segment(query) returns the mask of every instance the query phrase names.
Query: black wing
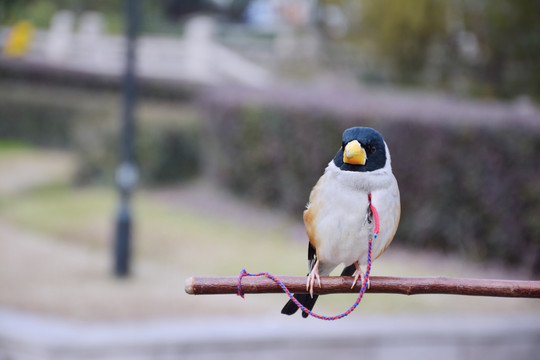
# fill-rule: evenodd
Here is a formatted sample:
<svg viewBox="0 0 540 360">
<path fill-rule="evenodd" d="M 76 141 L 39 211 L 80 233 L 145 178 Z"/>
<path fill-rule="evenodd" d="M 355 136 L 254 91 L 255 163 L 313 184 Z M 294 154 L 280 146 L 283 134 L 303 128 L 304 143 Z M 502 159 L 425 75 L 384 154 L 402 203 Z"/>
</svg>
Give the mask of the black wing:
<svg viewBox="0 0 540 360">
<path fill-rule="evenodd" d="M 314 295 L 312 298 L 310 294 L 293 294 L 294 297 L 305 307 L 311 311 L 319 295 Z M 309 273 L 313 268 L 316 262 L 316 251 L 312 244 L 308 242 L 308 265 Z M 282 314 L 291 315 L 295 313 L 300 308 L 290 299 L 286 304 L 281 311 Z M 308 317 L 308 313 L 304 312 L 301 314 L 304 318 Z"/>
<path fill-rule="evenodd" d="M 308 243 L 308 268 L 309 270 L 308 275 L 312 270 L 315 264 L 317 259 L 316 250 L 309 241 Z"/>
</svg>

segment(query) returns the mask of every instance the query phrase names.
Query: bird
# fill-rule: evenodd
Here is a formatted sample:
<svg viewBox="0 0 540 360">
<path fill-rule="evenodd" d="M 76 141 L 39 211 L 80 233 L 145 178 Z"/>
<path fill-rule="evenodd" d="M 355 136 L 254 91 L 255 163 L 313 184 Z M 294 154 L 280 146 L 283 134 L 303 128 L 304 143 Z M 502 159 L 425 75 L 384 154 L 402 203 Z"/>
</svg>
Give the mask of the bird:
<svg viewBox="0 0 540 360">
<path fill-rule="evenodd" d="M 364 274 L 361 267 L 367 265 L 368 242 L 371 235 L 369 223 L 370 219 L 370 202 L 378 210 L 380 227 L 378 236 L 372 243 L 372 260 L 378 258 L 389 246 L 397 230 L 401 214 L 400 195 L 397 181 L 392 172 L 390 153 L 388 147 L 381 134 L 373 128 L 356 126 L 343 131 L 341 146 L 334 158 L 329 162 L 324 172 L 310 193 L 309 200 L 303 213 L 303 218 L 308 239 L 308 274 L 306 288 L 309 293 L 295 294 L 296 299 L 307 309 L 312 310 L 319 295 L 312 295 L 315 282 L 321 287 L 320 276 L 327 276 L 341 264 L 345 266 L 340 276 L 354 276 L 353 288 L 359 278 L 364 282 Z M 290 299 L 282 310 L 282 314 L 293 315 L 299 307 Z M 309 314 L 303 311 L 302 315 L 305 319 Z"/>
</svg>

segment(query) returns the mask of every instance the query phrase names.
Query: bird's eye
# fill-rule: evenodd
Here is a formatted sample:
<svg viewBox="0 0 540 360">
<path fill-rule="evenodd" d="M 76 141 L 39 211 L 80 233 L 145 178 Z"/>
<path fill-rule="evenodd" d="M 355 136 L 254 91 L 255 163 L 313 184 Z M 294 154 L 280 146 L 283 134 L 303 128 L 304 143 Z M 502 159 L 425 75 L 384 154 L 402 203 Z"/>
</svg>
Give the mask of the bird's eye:
<svg viewBox="0 0 540 360">
<path fill-rule="evenodd" d="M 376 147 L 372 145 L 370 147 L 370 152 L 373 153 L 376 151 Z"/>
</svg>

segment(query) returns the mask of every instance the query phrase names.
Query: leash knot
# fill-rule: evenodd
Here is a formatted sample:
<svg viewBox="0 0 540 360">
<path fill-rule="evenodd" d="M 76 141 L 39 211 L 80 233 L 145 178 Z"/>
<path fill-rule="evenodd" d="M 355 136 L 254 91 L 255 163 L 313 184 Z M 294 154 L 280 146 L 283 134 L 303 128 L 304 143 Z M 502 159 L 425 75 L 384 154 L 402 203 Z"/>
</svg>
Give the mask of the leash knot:
<svg viewBox="0 0 540 360">
<path fill-rule="evenodd" d="M 245 298 L 245 295 L 243 291 L 242 290 L 241 282 L 243 277 L 249 275 L 249 274 L 244 267 L 242 269 L 239 275 L 237 289 L 238 289 L 237 296 L 239 296 L 243 298 Z"/>
</svg>

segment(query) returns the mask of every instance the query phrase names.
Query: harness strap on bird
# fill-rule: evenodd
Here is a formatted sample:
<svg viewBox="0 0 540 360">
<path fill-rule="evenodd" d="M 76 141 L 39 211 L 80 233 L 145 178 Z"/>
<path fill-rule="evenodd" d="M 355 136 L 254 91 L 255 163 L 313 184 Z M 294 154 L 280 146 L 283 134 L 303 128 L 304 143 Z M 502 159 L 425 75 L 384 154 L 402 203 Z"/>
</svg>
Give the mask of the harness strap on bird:
<svg viewBox="0 0 540 360">
<path fill-rule="evenodd" d="M 372 236 L 370 236 L 368 244 L 368 249 L 366 273 L 357 299 L 353 305 L 348 310 L 341 314 L 334 316 L 326 316 L 315 313 L 301 304 L 280 280 L 276 277 L 268 272 L 252 273 L 247 272 L 244 267 L 241 271 L 238 278 L 238 291 L 237 295 L 243 298 L 245 294 L 243 293 L 241 285 L 242 278 L 246 276 L 264 276 L 270 279 L 280 286 L 281 288 L 298 307 L 302 311 L 318 319 L 330 321 L 340 319 L 349 315 L 360 303 L 366 290 L 369 288 L 369 276 L 371 268 L 372 244 L 373 240 L 377 238 L 380 228 L 378 212 L 372 202 L 371 192 L 368 196 L 369 204 L 370 216 L 373 220 Z"/>
</svg>

